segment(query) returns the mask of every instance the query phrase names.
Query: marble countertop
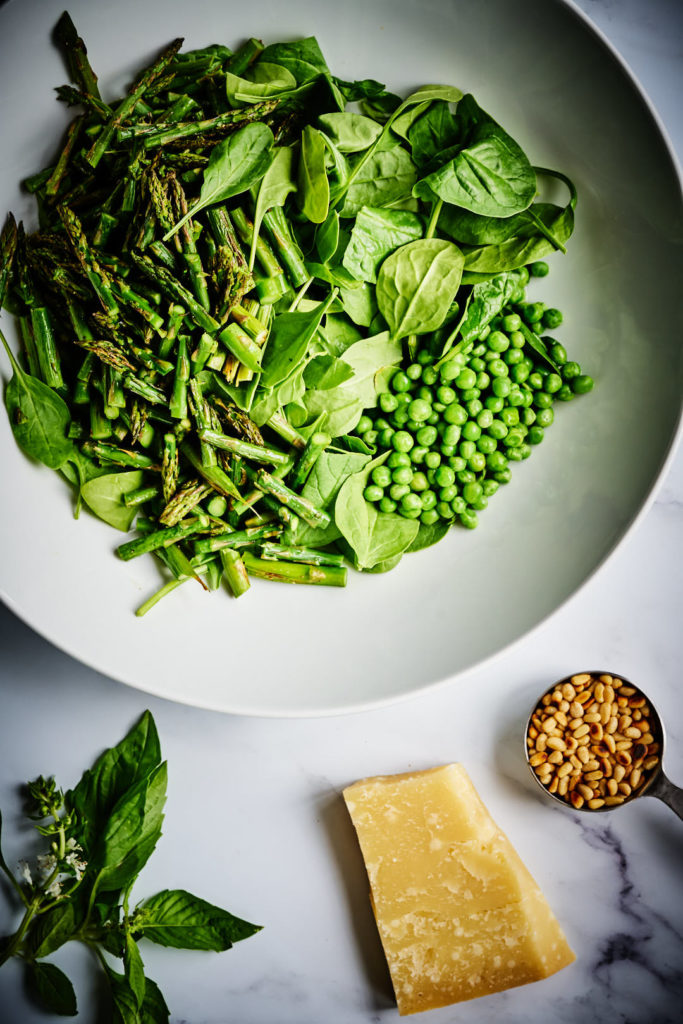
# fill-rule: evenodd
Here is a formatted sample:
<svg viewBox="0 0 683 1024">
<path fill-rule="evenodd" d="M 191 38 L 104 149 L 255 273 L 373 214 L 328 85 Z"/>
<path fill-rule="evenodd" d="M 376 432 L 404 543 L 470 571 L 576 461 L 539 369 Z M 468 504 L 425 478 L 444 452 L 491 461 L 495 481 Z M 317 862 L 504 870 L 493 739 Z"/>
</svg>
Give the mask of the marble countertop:
<svg viewBox="0 0 683 1024">
<path fill-rule="evenodd" d="M 150 698 L 93 672 L 50 645 L 0 607 L 0 803 L 4 818 L 3 849 L 10 865 L 24 854 L 27 833 L 19 829 L 18 781 L 53 772 L 67 788 L 100 750 L 121 737 L 146 706 L 153 712 L 170 769 L 164 836 L 135 890 L 138 898 L 166 887 L 186 888 L 266 927 L 261 933 L 224 954 L 187 953 L 145 944 L 145 968 L 163 990 L 175 1024 L 368 1024 L 399 1019 L 369 904 L 363 866 L 340 790 L 356 778 L 462 761 L 497 822 L 505 830 L 544 891 L 577 954 L 577 963 L 547 981 L 428 1014 L 429 1024 L 555 1021 L 559 1024 L 675 1024 L 683 1018 L 683 824 L 661 803 L 646 798 L 612 814 L 590 817 L 547 803 L 535 786 L 519 753 L 525 709 L 550 682 L 586 665 L 610 668 L 639 683 L 653 698 L 668 728 L 666 767 L 672 779 L 683 784 L 683 720 L 680 697 L 680 621 L 683 579 L 674 556 L 680 550 L 683 520 L 683 450 L 679 449 L 652 506 L 638 527 L 576 597 L 503 658 L 433 692 L 380 711 L 316 720 L 267 720 L 219 715 Z M 683 11 L 676 0 L 578 0 L 638 75 L 683 159 L 683 121 L 680 114 Z M 1 1024 L 36 1024 L 51 1019 L 26 1001 L 19 962 L 9 962 L 0 973 Z M 87 951 L 73 944 L 52 958 L 74 978 L 79 994 L 79 1022 L 99 1020 Z M 10 928 L 4 889 L 0 896 L 0 933 Z"/>
</svg>

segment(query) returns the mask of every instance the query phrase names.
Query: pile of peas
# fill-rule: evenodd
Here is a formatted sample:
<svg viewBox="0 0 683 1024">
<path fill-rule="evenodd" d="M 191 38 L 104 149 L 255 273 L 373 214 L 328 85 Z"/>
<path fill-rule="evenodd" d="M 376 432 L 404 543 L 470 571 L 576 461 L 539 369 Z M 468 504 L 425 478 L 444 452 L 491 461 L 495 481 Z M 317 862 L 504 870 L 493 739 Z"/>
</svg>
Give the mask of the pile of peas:
<svg viewBox="0 0 683 1024">
<path fill-rule="evenodd" d="M 418 352 L 414 362 L 392 374 L 388 390 L 379 396 L 379 409 L 361 418 L 356 431 L 368 445 L 390 453 L 385 462 L 373 470 L 363 496 L 381 511 L 419 520 L 426 525 L 457 520 L 471 530 L 478 525 L 478 513 L 487 507 L 489 498 L 511 478 L 511 464 L 528 458 L 534 446 L 541 443 L 554 418 L 554 401 L 568 401 L 591 390 L 594 382 L 552 337 L 543 339 L 559 374 L 549 370 L 526 346 L 520 327 L 523 321 L 534 333 L 557 328 L 562 322 L 562 313 L 539 302 L 512 302 L 481 332 L 469 353 L 458 353 L 440 364 L 426 348 Z M 540 261 L 529 268 L 534 276 L 546 276 L 548 265 Z M 528 270 L 519 271 L 520 289 L 515 298 L 524 299 L 523 287 L 528 281 Z"/>
</svg>

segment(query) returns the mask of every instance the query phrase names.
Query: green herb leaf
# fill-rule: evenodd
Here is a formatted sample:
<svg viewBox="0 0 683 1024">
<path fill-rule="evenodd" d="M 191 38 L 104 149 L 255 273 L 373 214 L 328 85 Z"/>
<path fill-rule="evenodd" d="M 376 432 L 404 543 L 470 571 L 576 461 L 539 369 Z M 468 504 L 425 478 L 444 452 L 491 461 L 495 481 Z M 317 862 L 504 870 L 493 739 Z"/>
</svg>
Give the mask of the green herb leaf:
<svg viewBox="0 0 683 1024">
<path fill-rule="evenodd" d="M 81 497 L 95 515 L 112 526 L 124 532 L 128 532 L 137 513 L 137 508 L 127 508 L 123 503 L 123 496 L 142 487 L 143 475 L 142 471 L 128 471 L 120 473 L 102 475 L 85 482 L 81 489 Z"/>
<path fill-rule="evenodd" d="M 408 152 L 401 145 L 397 144 L 385 149 L 378 149 L 366 160 L 348 188 L 340 214 L 342 218 L 356 216 L 363 206 L 381 207 L 410 196 L 417 177 L 416 168 Z"/>
<path fill-rule="evenodd" d="M 163 809 L 166 797 L 167 773 L 166 763 L 162 762 L 149 776 L 132 787 L 115 805 L 102 835 L 96 861 L 98 868 L 97 883 L 99 890 L 103 892 L 121 889 L 134 879 L 147 861 L 160 837 L 163 818 Z"/>
<path fill-rule="evenodd" d="M 141 1024 L 169 1024 L 170 1016 L 169 1009 L 159 988 L 153 980 L 148 977 L 145 980 L 145 995 L 141 1010 Z"/>
<path fill-rule="evenodd" d="M 319 116 L 319 122 L 332 142 L 341 153 L 351 153 L 360 152 L 372 145 L 382 132 L 382 128 L 376 121 L 359 114 L 348 112 L 334 112 Z"/>
<path fill-rule="evenodd" d="M 271 388 L 288 378 L 305 357 L 309 346 L 326 312 L 334 298 L 333 292 L 325 302 L 320 304 L 310 312 L 285 312 L 275 318 L 263 360 L 261 381 L 264 387 Z"/>
<path fill-rule="evenodd" d="M 37 962 L 27 962 L 27 976 L 29 986 L 45 1009 L 60 1016 L 75 1016 L 77 1012 L 77 1002 L 75 992 L 72 984 L 68 977 L 53 963 Z"/>
<path fill-rule="evenodd" d="M 67 899 L 57 904 L 40 916 L 34 919 L 28 935 L 27 944 L 35 959 L 42 959 L 59 948 L 73 936 L 77 926 L 75 907 L 73 900 Z"/>
<path fill-rule="evenodd" d="M 146 989 L 146 981 L 144 971 L 144 967 L 137 943 L 129 931 L 125 937 L 124 960 L 124 973 L 130 989 L 133 994 L 138 1008 L 143 1005 Z"/>
<path fill-rule="evenodd" d="M 260 60 L 279 65 L 287 69 L 295 78 L 299 85 L 312 81 L 322 75 L 329 75 L 329 70 L 319 45 L 315 37 L 309 37 L 289 43 L 277 43 L 267 46 L 262 53 Z"/>
<path fill-rule="evenodd" d="M 183 890 L 165 890 L 143 902 L 135 911 L 133 927 L 147 938 L 161 945 L 177 948 L 221 951 L 231 948 L 232 944 L 258 932 L 260 927 L 249 923 Z"/>
<path fill-rule="evenodd" d="M 394 338 L 399 339 L 412 334 L 423 334 L 437 329 L 443 323 L 460 285 L 464 261 L 463 254 L 455 244 L 445 240 L 433 238 L 419 240 L 403 246 L 386 259 L 380 269 L 377 285 L 377 299 L 380 311 L 388 323 Z"/>
<path fill-rule="evenodd" d="M 381 562 L 391 559 L 405 551 L 415 539 L 419 528 L 419 522 L 396 515 L 390 515 L 379 512 L 363 496 L 370 473 L 378 466 L 383 464 L 390 453 L 386 452 L 369 463 L 359 472 L 347 479 L 338 492 L 334 508 L 335 523 L 354 555 L 356 565 L 360 569 L 369 569 Z"/>
<path fill-rule="evenodd" d="M 329 185 L 325 165 L 325 142 L 320 132 L 307 124 L 302 131 L 298 168 L 298 184 L 297 201 L 303 215 L 312 223 L 321 224 L 327 219 L 330 197 Z"/>
<path fill-rule="evenodd" d="M 248 268 L 253 271 L 256 249 L 256 243 L 260 230 L 263 217 L 268 210 L 275 206 L 282 206 L 290 193 L 297 189 L 292 174 L 293 150 L 289 147 L 283 147 L 276 150 L 272 163 L 261 180 L 256 200 L 254 218 L 253 237 Z"/>
<path fill-rule="evenodd" d="M 411 212 L 384 209 L 364 206 L 359 212 L 352 228 L 350 241 L 344 253 L 342 264 L 358 280 L 375 283 L 380 265 L 389 254 L 401 246 L 422 237 L 424 230 L 423 220 Z"/>
</svg>

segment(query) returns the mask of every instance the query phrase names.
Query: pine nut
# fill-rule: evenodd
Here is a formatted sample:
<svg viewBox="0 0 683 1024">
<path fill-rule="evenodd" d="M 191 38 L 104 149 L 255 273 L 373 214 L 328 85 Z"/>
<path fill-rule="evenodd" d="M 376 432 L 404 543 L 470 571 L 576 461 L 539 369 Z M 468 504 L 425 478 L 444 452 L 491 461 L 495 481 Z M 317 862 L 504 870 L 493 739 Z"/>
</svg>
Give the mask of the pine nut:
<svg viewBox="0 0 683 1024">
<path fill-rule="evenodd" d="M 601 741 L 603 737 L 603 728 L 599 721 L 591 724 L 589 731 L 592 740 L 597 743 Z"/>
<path fill-rule="evenodd" d="M 610 796 L 616 795 L 618 791 L 618 785 L 614 778 L 608 780 L 607 785 L 607 790 Z"/>
<path fill-rule="evenodd" d="M 543 722 L 541 727 L 543 731 L 547 734 L 551 734 L 557 731 L 557 724 L 554 717 L 550 717 Z"/>
<path fill-rule="evenodd" d="M 608 722 L 606 727 L 606 731 L 610 734 L 612 734 L 616 732 L 618 728 L 618 722 L 617 718 L 613 716 Z"/>
<path fill-rule="evenodd" d="M 615 699 L 615 692 L 612 686 L 608 683 L 605 687 L 604 694 L 604 700 L 609 703 L 612 703 Z"/>
<path fill-rule="evenodd" d="M 610 718 L 612 713 L 612 705 L 609 703 L 602 703 L 600 706 L 600 720 L 601 724 L 606 725 Z"/>
<path fill-rule="evenodd" d="M 569 788 L 569 781 L 566 776 L 558 780 L 557 794 L 561 796 L 566 796 Z"/>
<path fill-rule="evenodd" d="M 559 706 L 559 711 L 565 714 L 569 711 L 570 703 L 567 699 L 563 699 Z"/>
<path fill-rule="evenodd" d="M 562 778 L 570 773 L 572 769 L 571 763 L 565 763 L 557 769 L 557 774 L 559 778 Z"/>
<path fill-rule="evenodd" d="M 574 687 L 580 686 L 584 686 L 589 683 L 591 678 L 589 674 L 583 673 L 571 677 L 571 682 Z"/>
<path fill-rule="evenodd" d="M 592 810 L 596 810 L 605 805 L 605 800 L 601 798 L 595 798 L 588 801 L 588 807 Z"/>
<path fill-rule="evenodd" d="M 618 749 L 615 755 L 615 759 L 619 765 L 626 767 L 630 766 L 632 762 L 630 754 L 625 750 L 620 750 Z"/>
<path fill-rule="evenodd" d="M 563 752 L 558 750 L 553 750 L 547 759 L 549 764 L 559 765 L 563 763 L 564 759 Z"/>
<path fill-rule="evenodd" d="M 597 781 L 603 778 L 603 773 L 599 769 L 588 773 L 584 773 L 584 779 L 588 782 L 592 783 Z"/>
<path fill-rule="evenodd" d="M 573 719 L 577 719 L 583 717 L 583 706 L 576 700 L 571 703 L 569 711 Z"/>
<path fill-rule="evenodd" d="M 544 751 L 546 747 L 548 736 L 544 733 L 540 733 L 536 739 L 535 745 L 536 749 L 540 751 Z"/>
<path fill-rule="evenodd" d="M 613 771 L 613 777 L 617 783 L 621 782 L 625 775 L 625 767 L 619 764 L 616 764 Z"/>
<path fill-rule="evenodd" d="M 650 745 L 654 743 L 654 736 L 649 732 L 640 735 L 640 742 Z"/>
<path fill-rule="evenodd" d="M 587 785 L 583 784 L 578 784 L 575 791 L 579 793 L 585 800 L 591 800 L 594 796 L 594 790 Z"/>
<path fill-rule="evenodd" d="M 631 795 L 632 790 L 630 785 L 626 782 L 622 782 L 618 784 L 619 792 L 625 796 Z"/>
<path fill-rule="evenodd" d="M 592 700 L 592 696 L 590 692 L 585 690 L 576 695 L 576 701 L 582 705 L 584 705 Z"/>
<path fill-rule="evenodd" d="M 639 769 L 635 768 L 631 771 L 629 778 L 629 783 L 632 789 L 636 789 L 642 781 L 642 773 Z"/>
<path fill-rule="evenodd" d="M 590 759 L 590 755 L 588 749 L 585 747 L 578 747 L 576 754 L 577 758 L 585 765 Z"/>
<path fill-rule="evenodd" d="M 613 736 L 608 733 L 603 735 L 603 742 L 610 754 L 614 754 L 616 750 L 616 744 Z"/>
<path fill-rule="evenodd" d="M 624 730 L 625 736 L 632 739 L 640 739 L 641 735 L 641 730 L 634 726 L 632 726 Z"/>
<path fill-rule="evenodd" d="M 596 712 L 590 712 L 584 716 L 584 722 L 591 724 L 600 722 L 600 714 Z"/>
<path fill-rule="evenodd" d="M 609 674 L 602 674 L 599 678 L 601 682 L 605 683 L 606 684 L 612 684 L 613 680 L 613 677 Z"/>
<path fill-rule="evenodd" d="M 604 699 L 605 687 L 604 682 L 600 681 L 595 684 L 594 690 L 595 699 L 601 703 L 605 700 Z"/>
<path fill-rule="evenodd" d="M 614 806 L 622 804 L 624 801 L 624 796 L 619 796 L 614 795 L 606 797 L 604 802 L 606 806 Z"/>
<path fill-rule="evenodd" d="M 547 741 L 547 747 L 548 747 L 556 751 L 564 751 L 566 747 L 564 740 L 557 736 L 550 736 Z"/>
<path fill-rule="evenodd" d="M 576 755 L 570 754 L 569 761 L 576 770 L 580 772 L 582 768 L 582 763 Z"/>
<path fill-rule="evenodd" d="M 576 691 L 574 687 L 571 683 L 565 683 L 562 687 L 562 693 L 565 699 L 572 701 L 576 695 Z"/>
<path fill-rule="evenodd" d="M 589 725 L 585 724 L 580 724 L 574 731 L 575 738 L 578 740 L 589 733 Z"/>
<path fill-rule="evenodd" d="M 644 761 L 643 766 L 644 770 L 650 771 L 657 766 L 659 762 L 659 757 L 653 756 Z"/>
<path fill-rule="evenodd" d="M 578 789 L 571 792 L 570 800 L 575 809 L 580 810 L 584 803 L 584 798 L 579 794 Z"/>
<path fill-rule="evenodd" d="M 541 752 L 537 752 L 529 758 L 529 763 L 532 767 L 536 767 L 544 763 L 547 759 L 547 755 Z"/>
<path fill-rule="evenodd" d="M 548 791 L 552 794 L 554 794 L 557 792 L 560 780 L 559 780 L 555 776 L 548 787 Z"/>
</svg>

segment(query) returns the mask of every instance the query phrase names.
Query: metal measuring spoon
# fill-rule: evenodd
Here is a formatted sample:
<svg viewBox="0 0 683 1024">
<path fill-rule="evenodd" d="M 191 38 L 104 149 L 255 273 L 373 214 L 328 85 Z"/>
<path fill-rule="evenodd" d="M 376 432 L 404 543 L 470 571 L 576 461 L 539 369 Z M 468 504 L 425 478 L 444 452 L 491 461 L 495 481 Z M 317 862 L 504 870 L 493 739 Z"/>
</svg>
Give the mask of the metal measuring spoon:
<svg viewBox="0 0 683 1024">
<path fill-rule="evenodd" d="M 651 796 L 662 800 L 683 820 L 683 790 L 668 779 L 662 768 L 665 744 L 664 728 L 657 710 L 644 692 L 622 676 L 602 671 L 573 674 L 564 678 L 550 688 L 536 701 L 527 721 L 524 734 L 526 759 L 533 777 L 544 793 L 566 807 L 576 810 L 598 812 L 612 810 L 641 796 Z M 607 740 L 607 736 L 622 735 L 617 729 L 608 733 L 615 711 L 601 713 L 601 709 L 615 706 L 623 688 L 628 701 L 636 705 L 649 729 L 644 735 L 653 736 L 643 755 L 634 741 L 626 752 L 631 765 L 629 779 L 634 770 L 641 772 L 637 785 L 629 793 L 603 794 L 590 787 L 597 780 L 584 777 L 601 773 L 607 786 L 607 776 L 599 770 L 605 760 L 613 769 L 627 759 L 620 751 L 611 749 L 624 741 Z M 578 746 L 582 736 L 589 736 L 582 746 L 589 755 L 589 768 L 596 760 L 600 767 L 589 772 L 576 768 Z M 585 712 L 573 715 L 587 690 L 591 695 L 579 705 L 591 704 L 588 715 L 593 720 L 597 714 L 601 721 L 584 722 Z M 603 696 L 607 686 L 614 696 L 612 701 L 599 700 L 595 690 Z M 618 713 L 634 709 L 627 706 L 616 711 L 617 720 L 622 716 Z M 631 761 L 631 750 L 640 755 L 634 765 Z M 570 781 L 580 771 L 581 779 L 578 783 Z M 576 680 L 590 680 L 581 689 Z M 555 750 L 554 764 L 551 771 L 549 759 Z M 562 694 L 562 704 L 558 703 L 557 694 Z M 649 769 L 642 767 L 656 759 Z M 563 786 L 561 778 L 567 778 L 567 787 Z M 545 733 L 545 740 L 538 740 L 541 733 Z M 633 722 L 633 732 L 639 730 Z"/>
</svg>

